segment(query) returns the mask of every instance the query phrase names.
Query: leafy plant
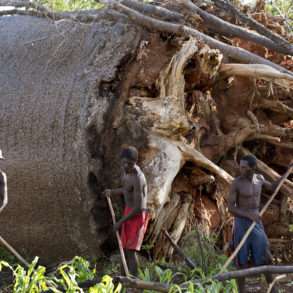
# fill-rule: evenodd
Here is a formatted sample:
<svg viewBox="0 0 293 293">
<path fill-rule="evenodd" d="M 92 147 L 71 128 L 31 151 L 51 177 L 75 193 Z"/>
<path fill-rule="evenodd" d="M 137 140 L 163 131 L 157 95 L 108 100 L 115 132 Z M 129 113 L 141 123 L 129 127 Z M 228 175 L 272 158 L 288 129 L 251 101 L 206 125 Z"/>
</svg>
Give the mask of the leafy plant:
<svg viewBox="0 0 293 293">
<path fill-rule="evenodd" d="M 281 17 L 284 21 L 285 23 L 285 27 L 287 27 L 288 31 L 292 33 L 293 27 L 293 2 L 290 0 L 267 0 L 266 3 L 266 8 L 267 12 L 271 13 L 272 15 Z"/>
<path fill-rule="evenodd" d="M 5 261 L 0 261 L 0 272 L 6 267 L 12 271 L 14 279 L 13 287 L 13 293 L 38 293 L 50 290 L 51 292 L 58 293 L 64 292 L 69 293 L 84 293 L 83 289 L 79 287 L 79 283 L 94 279 L 96 271 L 90 268 L 89 262 L 81 257 L 75 257 L 72 261 L 60 265 L 54 274 L 46 275 L 46 267 L 38 265 L 38 257 L 36 257 L 27 270 L 20 265 L 14 267 Z M 122 288 L 120 283 L 115 289 L 111 276 L 105 275 L 101 282 L 89 288 L 89 293 L 119 293 Z"/>
<path fill-rule="evenodd" d="M 39 0 L 35 1 L 45 6 L 54 11 L 70 11 L 88 9 L 98 9 L 102 7 L 103 7 L 103 5 L 98 3 L 94 0 Z"/>
</svg>

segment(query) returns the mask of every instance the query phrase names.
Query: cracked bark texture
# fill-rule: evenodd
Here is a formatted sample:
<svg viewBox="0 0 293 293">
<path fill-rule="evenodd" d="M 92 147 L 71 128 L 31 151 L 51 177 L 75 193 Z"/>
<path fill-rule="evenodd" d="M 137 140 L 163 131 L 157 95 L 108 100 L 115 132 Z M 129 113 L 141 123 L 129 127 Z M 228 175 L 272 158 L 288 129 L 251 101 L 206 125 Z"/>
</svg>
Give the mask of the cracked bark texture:
<svg viewBox="0 0 293 293">
<path fill-rule="evenodd" d="M 92 168 L 95 174 L 101 173 L 101 158 L 95 155 L 95 149 L 87 149 L 87 142 L 91 140 L 92 133 L 84 131 L 92 112 L 95 111 L 95 136 L 102 132 L 105 125 L 104 121 L 116 98 L 115 88 L 108 86 L 118 75 L 119 67 L 136 50 L 138 30 L 119 19 L 112 21 L 110 16 L 100 11 L 100 21 L 92 24 L 80 24 L 65 20 L 55 22 L 41 18 L 25 16 L 10 16 L 0 18 L 0 78 L 1 82 L 0 91 L 1 102 L 0 107 L 0 133 L 1 147 L 6 157 L 4 168 L 7 172 L 9 188 L 9 204 L 1 216 L 1 235 L 26 256 L 40 255 L 42 261 L 57 261 L 79 255 L 95 256 L 99 254 L 99 244 L 106 237 L 96 224 L 91 215 L 96 196 L 88 190 L 88 175 Z"/>
</svg>

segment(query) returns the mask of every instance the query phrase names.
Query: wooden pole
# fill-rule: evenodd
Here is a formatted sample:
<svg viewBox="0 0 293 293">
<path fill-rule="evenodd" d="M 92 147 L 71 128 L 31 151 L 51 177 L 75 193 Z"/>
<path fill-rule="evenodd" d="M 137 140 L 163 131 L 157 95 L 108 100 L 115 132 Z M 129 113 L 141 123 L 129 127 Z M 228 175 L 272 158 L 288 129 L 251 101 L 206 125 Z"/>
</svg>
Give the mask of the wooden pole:
<svg viewBox="0 0 293 293">
<path fill-rule="evenodd" d="M 196 268 L 196 266 L 194 262 L 188 257 L 186 256 L 182 250 L 173 240 L 167 231 L 164 229 L 163 231 L 165 235 L 170 242 L 173 247 L 178 254 L 182 257 L 183 257 L 187 265 L 188 266 L 192 269 Z"/>
<path fill-rule="evenodd" d="M 221 273 L 223 273 L 231 262 L 232 262 L 235 257 L 247 239 L 254 228 L 256 224 L 254 221 L 246 232 L 242 239 L 238 245 L 235 250 L 229 258 L 225 263 L 220 272 Z M 262 216 L 275 197 L 279 191 L 282 185 L 290 174 L 292 172 L 293 166 L 291 166 L 287 171 L 285 174 L 285 175 L 279 183 L 277 187 L 272 195 L 263 208 L 260 213 L 260 216 Z"/>
<path fill-rule="evenodd" d="M 9 244 L 4 238 L 0 236 L 0 241 L 14 256 L 22 263 L 28 268 L 29 266 L 28 262 Z"/>
<path fill-rule="evenodd" d="M 116 236 L 118 243 L 121 259 L 124 270 L 127 277 L 130 275 L 129 272 L 125 256 L 121 241 L 120 236 L 118 231 L 115 231 Z M 108 196 L 106 196 L 108 204 L 112 218 L 113 223 L 115 226 L 116 220 L 115 213 L 112 205 L 111 198 Z"/>
</svg>

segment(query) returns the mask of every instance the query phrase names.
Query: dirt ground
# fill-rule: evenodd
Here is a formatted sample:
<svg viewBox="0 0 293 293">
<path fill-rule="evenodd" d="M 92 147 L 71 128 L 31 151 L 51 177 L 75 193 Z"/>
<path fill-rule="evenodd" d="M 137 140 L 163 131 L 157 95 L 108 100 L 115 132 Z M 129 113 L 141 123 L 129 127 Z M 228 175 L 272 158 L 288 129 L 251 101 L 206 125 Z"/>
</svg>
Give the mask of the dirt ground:
<svg viewBox="0 0 293 293">
<path fill-rule="evenodd" d="M 247 284 L 247 293 L 253 292 L 256 293 L 266 293 L 268 289 L 268 286 L 263 277 L 257 277 L 255 278 L 249 278 Z M 280 280 L 278 285 L 277 286 L 278 290 L 279 288 L 279 293 L 292 293 L 293 291 L 293 277 L 292 275 Z"/>
</svg>

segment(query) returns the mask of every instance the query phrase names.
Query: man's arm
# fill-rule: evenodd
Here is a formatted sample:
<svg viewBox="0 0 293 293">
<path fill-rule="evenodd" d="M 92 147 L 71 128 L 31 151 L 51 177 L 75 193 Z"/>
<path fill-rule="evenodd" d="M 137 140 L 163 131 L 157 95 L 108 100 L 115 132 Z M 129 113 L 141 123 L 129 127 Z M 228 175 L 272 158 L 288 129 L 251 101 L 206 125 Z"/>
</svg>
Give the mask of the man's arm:
<svg viewBox="0 0 293 293">
<path fill-rule="evenodd" d="M 237 199 L 238 195 L 237 184 L 235 180 L 234 180 L 230 189 L 230 191 L 228 201 L 228 209 L 231 214 L 235 216 L 247 218 L 253 221 L 259 221 L 260 219 L 259 214 L 253 213 L 253 214 L 249 212 L 244 209 L 238 207 L 237 204 Z"/>
<path fill-rule="evenodd" d="M 5 173 L 1 171 L 0 174 L 0 197 L 2 204 L 0 208 L 0 213 L 5 208 L 8 202 L 7 185 L 7 178 Z"/>
</svg>

